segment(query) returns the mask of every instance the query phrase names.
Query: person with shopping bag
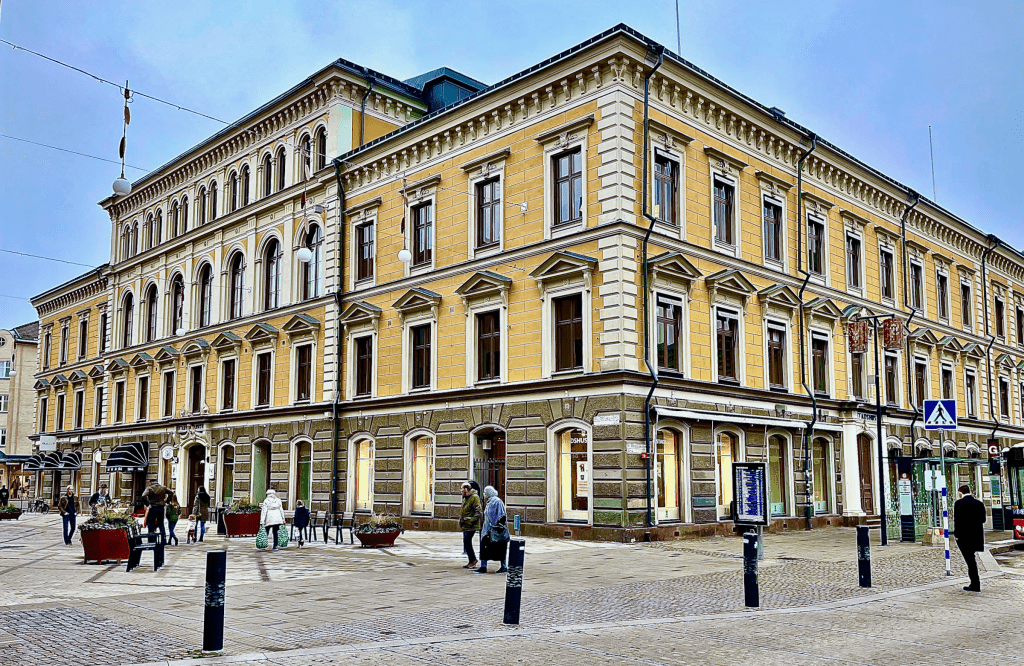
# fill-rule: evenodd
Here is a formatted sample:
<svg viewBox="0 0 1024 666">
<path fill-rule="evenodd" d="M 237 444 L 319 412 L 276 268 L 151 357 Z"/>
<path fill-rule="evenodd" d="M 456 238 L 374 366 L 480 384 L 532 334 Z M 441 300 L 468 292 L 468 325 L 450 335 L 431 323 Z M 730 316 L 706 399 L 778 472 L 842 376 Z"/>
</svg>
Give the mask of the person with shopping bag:
<svg viewBox="0 0 1024 666">
<path fill-rule="evenodd" d="M 481 531 L 481 543 L 480 566 L 474 573 L 487 574 L 487 560 L 500 561 L 500 566 L 496 573 L 507 572 L 507 548 L 511 537 L 507 528 L 507 515 L 506 508 L 503 502 L 498 496 L 497 490 L 493 486 L 488 486 L 484 489 L 485 501 L 483 525 Z"/>
<path fill-rule="evenodd" d="M 279 535 L 280 527 L 285 524 L 285 517 L 281 500 L 277 496 L 275 490 L 268 488 L 262 507 L 260 525 L 266 529 L 267 535 L 269 541 L 271 531 L 273 535 L 272 539 L 273 545 L 272 550 L 279 550 Z M 287 531 L 285 535 L 287 538 Z"/>
</svg>

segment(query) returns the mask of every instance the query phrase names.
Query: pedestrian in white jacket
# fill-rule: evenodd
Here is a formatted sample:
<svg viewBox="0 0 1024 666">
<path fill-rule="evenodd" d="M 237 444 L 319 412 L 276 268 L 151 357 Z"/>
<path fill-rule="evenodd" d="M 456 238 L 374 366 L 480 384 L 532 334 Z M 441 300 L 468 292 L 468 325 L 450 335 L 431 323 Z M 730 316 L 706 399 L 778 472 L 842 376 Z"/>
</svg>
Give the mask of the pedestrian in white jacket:
<svg viewBox="0 0 1024 666">
<path fill-rule="evenodd" d="M 276 492 L 272 489 L 268 489 L 266 493 L 265 499 L 262 504 L 261 521 L 261 525 L 267 528 L 268 532 L 272 530 L 273 535 L 272 540 L 273 546 L 272 550 L 278 550 L 278 534 L 280 526 L 285 523 L 285 517 L 281 500 L 276 496 Z"/>
</svg>

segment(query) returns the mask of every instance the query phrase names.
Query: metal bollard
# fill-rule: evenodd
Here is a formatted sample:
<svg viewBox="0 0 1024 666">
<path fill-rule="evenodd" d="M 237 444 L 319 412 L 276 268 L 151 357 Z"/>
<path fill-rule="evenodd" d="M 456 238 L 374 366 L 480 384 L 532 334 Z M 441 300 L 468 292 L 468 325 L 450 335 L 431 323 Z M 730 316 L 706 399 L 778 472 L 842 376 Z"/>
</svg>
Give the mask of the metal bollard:
<svg viewBox="0 0 1024 666">
<path fill-rule="evenodd" d="M 207 560 L 203 638 L 203 651 L 219 651 L 223 649 L 224 626 L 224 612 L 226 569 L 226 551 L 222 550 L 208 551 Z"/>
<path fill-rule="evenodd" d="M 871 588 L 871 571 L 869 530 L 868 526 L 862 525 L 857 527 L 857 544 L 859 579 L 859 583 L 860 587 Z"/>
<path fill-rule="evenodd" d="M 519 538 L 512 538 L 509 543 L 508 568 L 506 585 L 503 624 L 510 625 L 519 625 L 525 554 L 525 539 Z"/>
<path fill-rule="evenodd" d="M 756 533 L 748 533 L 744 535 L 744 544 L 743 548 L 744 554 L 744 585 L 745 607 L 759 607 L 759 595 L 757 574 L 758 568 L 757 560 L 758 556 L 758 546 L 757 548 L 758 536 Z"/>
</svg>

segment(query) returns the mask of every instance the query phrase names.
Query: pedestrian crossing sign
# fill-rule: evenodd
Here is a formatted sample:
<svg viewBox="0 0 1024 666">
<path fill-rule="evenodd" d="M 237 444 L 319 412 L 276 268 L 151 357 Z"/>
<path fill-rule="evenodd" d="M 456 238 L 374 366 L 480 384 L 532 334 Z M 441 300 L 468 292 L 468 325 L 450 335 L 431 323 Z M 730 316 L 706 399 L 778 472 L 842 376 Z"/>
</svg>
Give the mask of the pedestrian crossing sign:
<svg viewBox="0 0 1024 666">
<path fill-rule="evenodd" d="M 924 426 L 926 430 L 956 430 L 957 426 L 957 419 L 956 400 L 924 400 Z"/>
</svg>

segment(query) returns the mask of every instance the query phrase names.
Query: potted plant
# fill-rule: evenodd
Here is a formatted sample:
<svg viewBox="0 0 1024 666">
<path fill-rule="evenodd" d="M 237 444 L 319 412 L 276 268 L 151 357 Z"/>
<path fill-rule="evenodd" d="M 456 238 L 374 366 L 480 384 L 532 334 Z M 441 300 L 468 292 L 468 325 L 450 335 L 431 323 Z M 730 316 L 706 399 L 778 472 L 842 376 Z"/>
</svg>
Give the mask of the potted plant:
<svg viewBox="0 0 1024 666">
<path fill-rule="evenodd" d="M 12 505 L 0 506 L 0 520 L 17 520 L 22 513 L 22 510 Z"/>
<path fill-rule="evenodd" d="M 396 539 L 405 530 L 396 516 L 387 514 L 372 514 L 368 520 L 359 525 L 355 532 L 363 547 L 388 547 L 393 546 Z"/>
<path fill-rule="evenodd" d="M 249 497 L 245 496 L 234 501 L 224 513 L 224 524 L 227 537 L 235 537 L 254 536 L 259 532 L 261 511 L 259 506 L 252 503 Z"/>
<path fill-rule="evenodd" d="M 121 512 L 110 509 L 101 509 L 96 516 L 91 518 L 78 527 L 84 550 L 84 561 L 100 563 L 115 559 L 118 563 L 129 558 L 129 535 L 138 532 L 138 524 L 128 511 Z"/>
</svg>

